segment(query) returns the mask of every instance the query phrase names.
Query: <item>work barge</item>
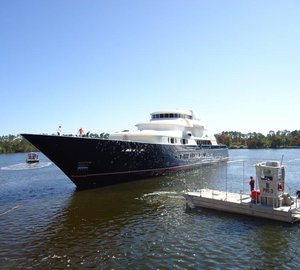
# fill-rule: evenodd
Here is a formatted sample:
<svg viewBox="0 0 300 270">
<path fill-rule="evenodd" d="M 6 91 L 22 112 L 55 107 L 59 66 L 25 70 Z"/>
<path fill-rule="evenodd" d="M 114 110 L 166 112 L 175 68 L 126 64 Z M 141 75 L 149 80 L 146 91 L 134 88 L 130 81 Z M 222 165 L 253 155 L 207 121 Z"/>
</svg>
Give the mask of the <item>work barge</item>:
<svg viewBox="0 0 300 270">
<path fill-rule="evenodd" d="M 277 161 L 258 162 L 255 166 L 256 172 L 256 187 L 248 195 L 242 192 L 238 193 L 209 189 L 202 189 L 195 191 L 184 192 L 183 195 L 186 199 L 187 207 L 198 207 L 239 214 L 268 219 L 285 222 L 292 223 L 300 221 L 300 191 L 296 191 L 296 196 L 292 196 L 288 193 L 285 192 L 285 167 Z"/>
</svg>

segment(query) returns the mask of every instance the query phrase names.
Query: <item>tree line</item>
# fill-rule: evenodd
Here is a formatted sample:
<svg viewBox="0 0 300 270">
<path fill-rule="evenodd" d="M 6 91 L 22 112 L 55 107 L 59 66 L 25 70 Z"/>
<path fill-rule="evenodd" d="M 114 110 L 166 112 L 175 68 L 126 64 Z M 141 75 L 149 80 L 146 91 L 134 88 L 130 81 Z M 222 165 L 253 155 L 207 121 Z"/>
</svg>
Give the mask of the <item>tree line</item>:
<svg viewBox="0 0 300 270">
<path fill-rule="evenodd" d="M 253 149 L 276 148 L 300 147 L 300 130 L 290 131 L 284 130 L 282 131 L 271 131 L 266 135 L 261 134 L 263 133 L 258 133 L 254 132 L 245 134 L 240 132 L 234 131 L 226 131 L 215 135 L 218 142 L 226 145 L 230 148 L 246 148 Z"/>
<path fill-rule="evenodd" d="M 245 134 L 240 132 L 234 131 L 225 131 L 221 133 L 215 135 L 218 142 L 219 143 L 227 145 L 230 148 L 245 148 L 254 149 L 292 147 L 300 147 L 300 130 L 290 131 L 284 130 L 282 131 L 276 131 L 278 132 L 270 131 L 266 136 L 262 134 L 254 132 Z M 35 147 L 20 135 L 8 135 L 6 136 L 0 136 L 0 154 L 7 153 L 29 152 L 38 150 Z M 102 132 L 104 133 L 98 134 L 92 133 L 87 136 L 95 138 L 100 138 L 107 139 L 110 134 Z"/>
<path fill-rule="evenodd" d="M 0 136 L 0 154 L 10 153 L 27 152 L 33 152 L 38 151 L 33 145 L 21 136 L 19 135 L 9 135 L 5 136 Z M 107 139 L 109 135 L 108 133 L 104 133 L 98 134 L 91 133 L 90 132 L 89 137 L 98 138 L 102 138 Z M 82 137 L 87 137 L 87 135 L 83 135 Z M 74 136 L 72 135 L 67 135 L 70 136 Z"/>
</svg>

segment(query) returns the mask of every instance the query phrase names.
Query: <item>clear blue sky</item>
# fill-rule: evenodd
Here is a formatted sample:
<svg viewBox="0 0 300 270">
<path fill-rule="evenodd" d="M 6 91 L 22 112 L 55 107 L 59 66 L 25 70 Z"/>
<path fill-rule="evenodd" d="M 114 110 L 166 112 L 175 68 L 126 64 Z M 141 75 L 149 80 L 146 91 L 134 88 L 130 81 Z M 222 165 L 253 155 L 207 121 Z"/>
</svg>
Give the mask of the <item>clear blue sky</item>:
<svg viewBox="0 0 300 270">
<path fill-rule="evenodd" d="M 119 131 L 125 129 L 135 129 L 135 124 L 149 119 L 150 113 L 157 110 L 174 108 L 193 109 L 214 134 L 222 131 L 259 132 L 266 134 L 271 130 L 300 130 L 300 1 L 221 0 L 98 0 L 0 0 L 0 87 L 1 95 L 0 118 L 1 126 L 0 135 L 27 133 L 55 133 L 58 126 L 62 125 L 63 133 L 76 133 L 79 128 L 95 133 Z"/>
</svg>

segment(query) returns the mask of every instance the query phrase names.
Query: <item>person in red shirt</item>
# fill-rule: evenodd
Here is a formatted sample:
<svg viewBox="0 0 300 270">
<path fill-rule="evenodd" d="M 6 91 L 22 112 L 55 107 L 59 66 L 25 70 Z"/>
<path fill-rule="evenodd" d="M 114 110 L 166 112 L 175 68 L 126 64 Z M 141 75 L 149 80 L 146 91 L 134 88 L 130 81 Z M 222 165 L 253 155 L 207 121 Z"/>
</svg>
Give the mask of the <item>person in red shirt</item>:
<svg viewBox="0 0 300 270">
<path fill-rule="evenodd" d="M 81 127 L 78 132 L 80 137 L 81 136 L 82 136 L 84 132 L 84 131 Z"/>
</svg>

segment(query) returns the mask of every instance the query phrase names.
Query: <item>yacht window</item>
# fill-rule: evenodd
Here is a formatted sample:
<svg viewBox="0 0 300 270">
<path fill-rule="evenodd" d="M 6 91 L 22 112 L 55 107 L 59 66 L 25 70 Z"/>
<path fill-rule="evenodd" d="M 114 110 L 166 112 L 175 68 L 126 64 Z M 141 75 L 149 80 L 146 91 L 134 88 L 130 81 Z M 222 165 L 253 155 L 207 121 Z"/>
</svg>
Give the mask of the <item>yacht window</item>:
<svg viewBox="0 0 300 270">
<path fill-rule="evenodd" d="M 157 119 L 162 118 L 160 119 L 173 118 L 179 118 L 188 119 L 192 119 L 192 116 L 183 114 L 172 113 L 168 114 L 167 113 L 165 114 L 156 114 L 152 115 L 152 119 Z"/>
<path fill-rule="evenodd" d="M 160 114 L 154 114 L 156 115 L 152 115 L 152 119 L 159 119 L 160 118 Z"/>
<path fill-rule="evenodd" d="M 198 140 L 196 141 L 197 145 L 211 145 L 211 141 L 205 140 Z"/>
<path fill-rule="evenodd" d="M 175 143 L 174 138 L 171 138 L 171 143 L 174 144 Z"/>
</svg>

